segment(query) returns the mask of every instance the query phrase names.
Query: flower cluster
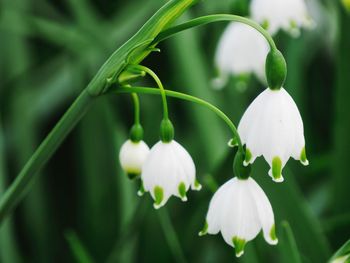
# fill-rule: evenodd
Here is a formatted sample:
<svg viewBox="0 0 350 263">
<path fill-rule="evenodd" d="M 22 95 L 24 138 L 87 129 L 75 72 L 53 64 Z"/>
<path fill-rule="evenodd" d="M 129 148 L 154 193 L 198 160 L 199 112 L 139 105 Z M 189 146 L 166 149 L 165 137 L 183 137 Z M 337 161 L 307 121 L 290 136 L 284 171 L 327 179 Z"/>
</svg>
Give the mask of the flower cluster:
<svg viewBox="0 0 350 263">
<path fill-rule="evenodd" d="M 238 147 L 233 164 L 233 171 L 235 176 L 219 188 L 210 202 L 204 227 L 199 235 L 221 233 L 226 243 L 235 248 L 237 258 L 243 255 L 245 244 L 256 237 L 261 230 L 267 243 L 273 245 L 277 244 L 278 240 L 276 235 L 273 209 L 266 195 L 260 186 L 251 177 L 251 166 L 257 157 L 263 156 L 270 167 L 268 173 L 274 182 L 284 182 L 282 171 L 290 157 L 299 161 L 304 165 L 309 165 L 306 156 L 303 122 L 298 109 L 293 99 L 283 87 L 287 72 L 287 66 L 283 56 L 274 44 L 270 45 L 270 49 L 259 33 L 245 25 L 231 24 L 219 45 L 219 52 L 217 56 L 217 62 L 222 64 L 227 72 L 231 71 L 239 73 L 252 68 L 257 75 L 263 76 L 263 70 L 260 65 L 265 63 L 265 75 L 268 86 L 251 104 L 242 116 L 237 129 L 225 114 L 211 105 L 207 108 L 216 109 L 216 113 L 224 115 L 223 119 L 227 122 L 234 135 L 228 145 Z M 160 140 L 150 150 L 142 140 L 143 131 L 139 123 L 135 124 L 131 131 L 130 139 L 122 146 L 119 157 L 123 169 L 133 178 L 140 177 L 142 182 L 138 195 L 149 192 L 154 201 L 154 208 L 158 209 L 166 204 L 170 196 L 175 196 L 187 202 L 186 194 L 189 189 L 200 190 L 201 186 L 196 179 L 196 170 L 194 162 L 189 154 L 179 143 L 174 140 L 174 128 L 168 117 L 168 112 L 166 100 L 166 93 L 160 81 L 152 71 L 139 65 L 155 79 L 161 91 L 164 109 L 164 115 L 160 130 Z M 249 55 L 239 52 L 245 47 L 240 43 L 230 45 L 231 38 L 246 39 L 250 44 L 251 48 L 262 46 L 259 54 L 255 53 Z M 286 24 L 277 19 L 269 21 L 273 33 L 277 27 L 286 28 Z M 293 5 L 305 13 L 301 0 L 294 0 Z M 252 10 L 260 6 L 260 0 L 252 0 Z M 230 63 L 238 57 L 246 60 L 238 65 Z M 302 21 L 295 20 L 291 13 L 288 21 L 294 21 L 296 25 L 303 25 Z M 193 100 L 205 105 L 209 104 L 197 98 Z M 261 62 L 259 66 L 253 63 L 257 60 Z M 276 4 L 277 8 L 282 8 L 283 4 Z M 268 18 L 266 11 L 262 17 Z M 290 0 L 284 2 L 292 4 Z M 266 3 L 277 1 L 270 0 Z M 186 95 L 187 99 L 192 96 Z"/>
<path fill-rule="evenodd" d="M 265 58 L 268 52 L 268 46 L 259 32 L 246 25 L 238 23 L 231 22 L 225 30 L 218 44 L 215 57 L 215 64 L 220 75 L 214 79 L 213 84 L 214 88 L 222 88 L 226 84 L 230 74 L 237 76 L 247 75 L 252 73 L 263 83 L 265 83 L 264 70 Z M 281 29 L 289 33 L 295 37 L 300 36 L 300 28 L 313 28 L 315 24 L 310 16 L 306 5 L 305 0 L 252 0 L 250 4 L 250 17 L 257 22 L 268 31 L 271 35 L 275 35 Z"/>
</svg>

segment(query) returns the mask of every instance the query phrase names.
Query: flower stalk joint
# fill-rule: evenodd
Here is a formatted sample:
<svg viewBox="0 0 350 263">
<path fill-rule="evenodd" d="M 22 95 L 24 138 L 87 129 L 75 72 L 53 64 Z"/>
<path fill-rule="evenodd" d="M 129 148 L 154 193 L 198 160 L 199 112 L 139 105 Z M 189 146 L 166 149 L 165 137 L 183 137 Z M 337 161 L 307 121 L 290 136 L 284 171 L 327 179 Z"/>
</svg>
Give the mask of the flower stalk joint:
<svg viewBox="0 0 350 263">
<path fill-rule="evenodd" d="M 142 125 L 138 123 L 135 123 L 130 130 L 130 140 L 135 143 L 136 143 L 140 142 L 143 138 L 144 131 Z"/>
<path fill-rule="evenodd" d="M 172 122 L 168 119 L 163 119 L 160 126 L 160 138 L 162 142 L 167 143 L 171 142 L 174 138 L 174 128 Z"/>
<path fill-rule="evenodd" d="M 245 156 L 246 155 L 238 151 L 234 159 L 233 166 L 233 170 L 236 177 L 241 180 L 245 180 L 249 178 L 251 173 L 251 165 L 245 166 L 244 164 Z"/>
</svg>

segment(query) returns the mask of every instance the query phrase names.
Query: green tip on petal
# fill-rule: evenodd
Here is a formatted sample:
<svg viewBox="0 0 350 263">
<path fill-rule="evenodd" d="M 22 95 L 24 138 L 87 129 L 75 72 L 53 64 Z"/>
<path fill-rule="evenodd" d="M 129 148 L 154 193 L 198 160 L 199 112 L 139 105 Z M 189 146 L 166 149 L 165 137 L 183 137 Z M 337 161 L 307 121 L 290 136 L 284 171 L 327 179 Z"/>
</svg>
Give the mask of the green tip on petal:
<svg viewBox="0 0 350 263">
<path fill-rule="evenodd" d="M 203 236 L 207 234 L 208 228 L 208 224 L 206 220 L 202 230 L 198 233 L 199 236 Z"/>
<path fill-rule="evenodd" d="M 278 240 L 276 234 L 275 225 L 273 224 L 270 230 L 269 236 L 270 236 L 272 242 L 271 243 L 272 245 L 276 245 L 278 242 Z"/>
<path fill-rule="evenodd" d="M 238 257 L 242 256 L 244 252 L 244 248 L 246 243 L 244 239 L 241 239 L 237 237 L 233 237 L 232 239 L 232 243 L 233 243 L 235 249 L 236 257 Z"/>
<path fill-rule="evenodd" d="M 182 201 L 187 201 L 186 192 L 186 186 L 184 182 L 181 182 L 178 186 L 178 192 L 180 196 Z"/>
<path fill-rule="evenodd" d="M 248 165 L 252 158 L 252 154 L 250 150 L 247 148 L 245 153 L 245 157 L 244 164 L 245 166 L 249 166 Z"/>
<path fill-rule="evenodd" d="M 198 191 L 202 189 L 202 186 L 196 178 L 193 186 L 193 190 L 194 190 Z"/>
<path fill-rule="evenodd" d="M 141 183 L 139 191 L 138 189 L 137 195 L 139 196 L 143 196 L 145 192 L 144 186 L 142 180 Z"/>
<path fill-rule="evenodd" d="M 154 189 L 154 196 L 155 200 L 154 207 L 155 209 L 159 209 L 161 206 L 162 200 L 163 202 L 164 194 L 163 190 L 160 186 L 156 186 Z"/>
<path fill-rule="evenodd" d="M 307 160 L 305 147 L 303 147 L 303 148 L 300 155 L 300 162 L 304 165 L 306 166 L 309 165 L 309 161 Z"/>
<path fill-rule="evenodd" d="M 282 174 L 282 162 L 280 158 L 278 157 L 274 157 L 272 161 L 272 171 L 270 175 L 275 182 L 283 182 L 284 180 Z"/>
<path fill-rule="evenodd" d="M 270 29 L 269 28 L 269 22 L 266 18 L 262 23 L 261 26 L 266 30 Z"/>
<path fill-rule="evenodd" d="M 127 175 L 130 180 L 133 180 L 139 177 L 140 175 L 140 173 L 132 172 L 128 172 Z"/>
<path fill-rule="evenodd" d="M 231 139 L 228 141 L 228 146 L 233 148 L 237 146 L 238 146 L 238 139 L 235 137 Z"/>
</svg>

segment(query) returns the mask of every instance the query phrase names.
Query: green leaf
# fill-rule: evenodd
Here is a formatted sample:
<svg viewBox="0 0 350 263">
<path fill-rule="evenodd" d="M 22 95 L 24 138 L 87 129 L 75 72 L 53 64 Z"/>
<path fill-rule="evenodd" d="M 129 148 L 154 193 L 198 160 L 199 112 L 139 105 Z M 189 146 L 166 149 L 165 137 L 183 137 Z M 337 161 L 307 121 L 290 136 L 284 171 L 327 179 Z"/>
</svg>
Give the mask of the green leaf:
<svg viewBox="0 0 350 263">
<path fill-rule="evenodd" d="M 278 248 L 281 256 L 280 261 L 286 263 L 302 263 L 301 256 L 299 252 L 295 238 L 292 230 L 288 222 L 284 220 L 281 224 L 279 236 L 279 241 Z"/>
</svg>

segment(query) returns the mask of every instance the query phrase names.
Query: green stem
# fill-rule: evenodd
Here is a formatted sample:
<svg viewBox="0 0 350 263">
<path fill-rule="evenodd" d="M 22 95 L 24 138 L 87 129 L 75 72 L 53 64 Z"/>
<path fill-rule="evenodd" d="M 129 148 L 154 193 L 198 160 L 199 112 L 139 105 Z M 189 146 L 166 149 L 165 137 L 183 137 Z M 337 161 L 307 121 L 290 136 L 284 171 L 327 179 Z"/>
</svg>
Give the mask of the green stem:
<svg viewBox="0 0 350 263">
<path fill-rule="evenodd" d="M 134 93 L 130 94 L 132 95 L 134 106 L 134 120 L 135 124 L 140 124 L 140 105 L 139 98 L 137 94 L 138 93 Z"/>
<path fill-rule="evenodd" d="M 29 188 L 30 183 L 34 181 L 38 173 L 37 173 L 50 158 L 63 141 L 68 134 L 82 117 L 83 117 L 90 105 L 95 101 L 97 97 L 92 97 L 85 89 L 60 120 L 34 153 L 11 185 L 3 195 L 0 201 L 0 224 L 6 216 L 10 212 L 23 197 L 26 192 Z"/>
<path fill-rule="evenodd" d="M 163 109 L 164 119 L 167 120 L 168 118 L 168 108 L 166 96 L 165 90 L 160 80 L 156 74 L 150 69 L 144 66 L 140 65 L 132 65 L 132 67 L 145 72 L 151 76 L 153 78 L 157 85 L 160 90 L 161 96 L 162 97 Z"/>
<path fill-rule="evenodd" d="M 273 39 L 267 31 L 261 26 L 257 23 L 247 18 L 235 15 L 223 14 L 216 14 L 214 15 L 210 15 L 199 17 L 178 25 L 169 28 L 163 31 L 154 39 L 153 43 L 158 43 L 174 35 L 175 34 L 188 29 L 210 23 L 222 21 L 233 21 L 242 23 L 247 25 L 255 29 L 263 35 L 269 44 L 271 49 L 277 49 L 276 45 Z"/>
<path fill-rule="evenodd" d="M 228 116 L 219 109 L 213 105 L 206 101 L 196 97 L 186 94 L 179 92 L 167 90 L 163 90 L 167 96 L 174 97 L 180 99 L 185 100 L 196 103 L 200 105 L 204 106 L 209 109 L 215 113 L 228 125 L 232 132 L 234 137 L 237 138 L 238 145 L 240 152 L 244 154 L 244 149 L 239 135 L 236 127 L 233 123 Z M 136 87 L 128 88 L 118 87 L 117 89 L 111 90 L 117 93 L 132 93 L 130 92 L 149 94 L 157 95 L 162 94 L 160 90 L 156 88 L 142 87 Z"/>
</svg>

